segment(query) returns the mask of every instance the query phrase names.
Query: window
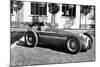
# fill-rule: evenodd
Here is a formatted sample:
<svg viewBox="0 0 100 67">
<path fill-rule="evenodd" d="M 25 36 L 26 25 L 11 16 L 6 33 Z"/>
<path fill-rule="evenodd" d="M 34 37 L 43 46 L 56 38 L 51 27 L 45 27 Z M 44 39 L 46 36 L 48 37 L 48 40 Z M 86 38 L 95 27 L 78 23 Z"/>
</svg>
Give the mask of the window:
<svg viewBox="0 0 100 67">
<path fill-rule="evenodd" d="M 10 12 L 13 16 L 13 1 L 11 1 L 10 4 Z"/>
<path fill-rule="evenodd" d="M 31 14 L 34 15 L 47 15 L 47 4 L 46 3 L 42 3 L 32 2 L 31 5 Z"/>
<path fill-rule="evenodd" d="M 62 5 L 62 9 L 63 15 L 62 16 L 75 17 L 76 17 L 76 5 L 63 4 Z"/>
</svg>

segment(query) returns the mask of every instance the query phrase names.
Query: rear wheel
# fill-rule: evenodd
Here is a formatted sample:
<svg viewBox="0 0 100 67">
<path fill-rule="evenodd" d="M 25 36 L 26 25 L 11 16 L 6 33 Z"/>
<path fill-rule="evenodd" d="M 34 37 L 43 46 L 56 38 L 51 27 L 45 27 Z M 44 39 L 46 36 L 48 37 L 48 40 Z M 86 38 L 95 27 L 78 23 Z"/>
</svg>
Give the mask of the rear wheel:
<svg viewBox="0 0 100 67">
<path fill-rule="evenodd" d="M 76 53 L 80 52 L 82 45 L 80 44 L 80 40 L 75 36 L 71 35 L 73 36 L 69 36 L 66 42 L 66 45 L 65 45 L 68 51 L 73 54 L 78 54 Z"/>
<path fill-rule="evenodd" d="M 31 47 L 35 47 L 38 43 L 38 36 L 36 32 L 32 31 L 27 31 L 25 34 L 25 42 L 26 46 Z"/>
</svg>

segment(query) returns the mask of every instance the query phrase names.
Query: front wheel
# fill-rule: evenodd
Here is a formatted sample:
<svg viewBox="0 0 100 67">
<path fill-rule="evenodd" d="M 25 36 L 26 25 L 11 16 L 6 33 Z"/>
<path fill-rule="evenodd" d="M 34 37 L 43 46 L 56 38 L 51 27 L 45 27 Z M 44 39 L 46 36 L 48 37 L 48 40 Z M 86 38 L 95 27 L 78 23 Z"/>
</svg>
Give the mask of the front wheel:
<svg viewBox="0 0 100 67">
<path fill-rule="evenodd" d="M 25 34 L 25 42 L 26 46 L 31 47 L 35 47 L 38 43 L 38 36 L 36 32 L 32 31 L 27 31 Z"/>
<path fill-rule="evenodd" d="M 66 45 L 65 46 L 70 53 L 73 54 L 78 54 L 76 53 L 80 52 L 82 46 L 79 39 L 75 36 L 71 35 L 73 36 L 69 36 L 66 41 Z"/>
</svg>

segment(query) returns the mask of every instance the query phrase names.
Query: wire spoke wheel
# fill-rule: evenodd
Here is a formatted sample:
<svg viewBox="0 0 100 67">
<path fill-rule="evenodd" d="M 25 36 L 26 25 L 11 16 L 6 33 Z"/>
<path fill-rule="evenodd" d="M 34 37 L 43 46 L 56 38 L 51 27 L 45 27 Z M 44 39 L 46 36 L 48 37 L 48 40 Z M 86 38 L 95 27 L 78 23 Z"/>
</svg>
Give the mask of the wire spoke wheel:
<svg viewBox="0 0 100 67">
<path fill-rule="evenodd" d="M 66 45 L 65 45 L 68 51 L 73 54 L 78 54 L 76 53 L 80 52 L 82 45 L 80 44 L 80 40 L 75 36 L 69 36 L 66 42 Z"/>
<path fill-rule="evenodd" d="M 78 49 L 78 44 L 74 39 L 70 39 L 72 40 L 69 40 L 67 44 L 68 44 L 68 47 L 70 51 L 74 51 Z"/>
<path fill-rule="evenodd" d="M 25 40 L 26 46 L 31 47 L 35 47 L 38 43 L 38 34 L 37 36 L 36 32 L 28 31 L 25 33 Z"/>
</svg>

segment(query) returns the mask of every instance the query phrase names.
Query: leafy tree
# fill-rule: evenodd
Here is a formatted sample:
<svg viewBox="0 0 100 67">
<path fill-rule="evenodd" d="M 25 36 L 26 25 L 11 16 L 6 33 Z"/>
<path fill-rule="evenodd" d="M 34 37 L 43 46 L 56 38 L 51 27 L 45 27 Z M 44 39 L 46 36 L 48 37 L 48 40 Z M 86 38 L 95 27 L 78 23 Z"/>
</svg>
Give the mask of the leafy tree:
<svg viewBox="0 0 100 67">
<path fill-rule="evenodd" d="M 85 29 L 86 27 L 87 21 L 86 20 L 87 16 L 91 9 L 91 6 L 81 6 L 81 12 L 85 17 Z"/>
<path fill-rule="evenodd" d="M 49 6 L 49 12 L 52 14 L 51 19 L 51 23 L 52 27 L 57 27 L 58 25 L 59 24 L 55 23 L 55 14 L 57 14 L 59 10 L 59 6 L 55 3 L 51 3 L 47 6 Z"/>
<path fill-rule="evenodd" d="M 20 1 L 11 0 L 10 4 L 11 12 L 12 14 L 14 9 L 14 12 L 15 10 L 17 14 L 17 11 L 21 10 L 22 6 L 23 8 L 23 3 Z"/>
</svg>

